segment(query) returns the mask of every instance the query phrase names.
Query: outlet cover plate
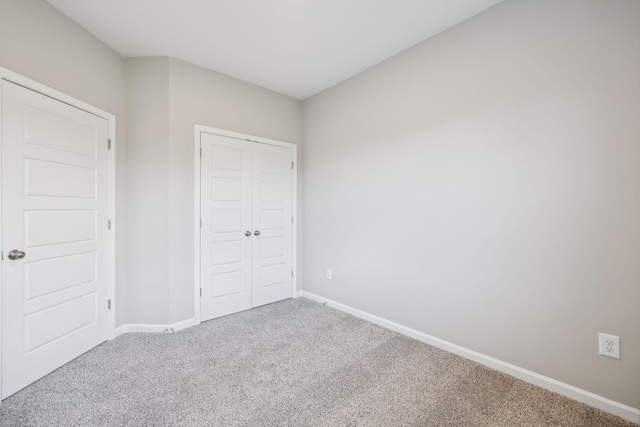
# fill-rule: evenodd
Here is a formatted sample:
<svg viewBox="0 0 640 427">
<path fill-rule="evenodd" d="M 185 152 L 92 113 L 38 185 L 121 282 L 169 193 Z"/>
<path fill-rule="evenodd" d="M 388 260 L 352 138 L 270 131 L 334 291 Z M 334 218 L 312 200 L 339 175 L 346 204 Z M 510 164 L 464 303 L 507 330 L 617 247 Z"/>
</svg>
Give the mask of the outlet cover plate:
<svg viewBox="0 0 640 427">
<path fill-rule="evenodd" d="M 599 354 L 616 359 L 620 359 L 620 338 L 617 336 L 601 333 L 599 333 Z"/>
</svg>

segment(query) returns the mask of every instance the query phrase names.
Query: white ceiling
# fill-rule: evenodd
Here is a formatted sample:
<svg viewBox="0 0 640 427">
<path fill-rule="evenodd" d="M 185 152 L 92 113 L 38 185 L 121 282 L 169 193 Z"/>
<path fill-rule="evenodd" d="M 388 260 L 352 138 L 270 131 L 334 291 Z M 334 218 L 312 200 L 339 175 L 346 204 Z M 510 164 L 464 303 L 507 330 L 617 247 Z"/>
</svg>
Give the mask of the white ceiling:
<svg viewBox="0 0 640 427">
<path fill-rule="evenodd" d="M 493 6 L 503 0 L 46 0 L 125 57 L 170 56 L 211 69 L 301 100 L 308 98 L 388 58 Z"/>
</svg>

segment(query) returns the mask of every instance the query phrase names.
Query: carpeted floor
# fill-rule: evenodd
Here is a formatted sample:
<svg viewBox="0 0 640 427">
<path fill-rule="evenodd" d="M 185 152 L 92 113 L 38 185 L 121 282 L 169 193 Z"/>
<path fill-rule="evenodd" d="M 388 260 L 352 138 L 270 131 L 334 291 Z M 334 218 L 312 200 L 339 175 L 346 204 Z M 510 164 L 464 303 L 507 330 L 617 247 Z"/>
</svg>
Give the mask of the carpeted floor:
<svg viewBox="0 0 640 427">
<path fill-rule="evenodd" d="M 300 297 L 212 321 L 172 334 L 126 334 L 103 344 L 7 399 L 0 406 L 0 426 L 79 426 L 112 425 L 160 426 L 173 425 L 196 426 L 355 426 L 634 426 L 621 419 L 404 336 Z"/>
</svg>

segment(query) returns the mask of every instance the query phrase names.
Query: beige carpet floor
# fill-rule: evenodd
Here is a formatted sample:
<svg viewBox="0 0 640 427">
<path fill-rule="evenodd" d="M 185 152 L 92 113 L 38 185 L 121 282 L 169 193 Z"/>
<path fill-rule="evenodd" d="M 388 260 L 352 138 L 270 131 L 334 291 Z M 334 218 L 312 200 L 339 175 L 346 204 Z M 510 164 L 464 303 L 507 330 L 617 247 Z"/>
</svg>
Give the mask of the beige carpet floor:
<svg viewBox="0 0 640 427">
<path fill-rule="evenodd" d="M 433 347 L 303 298 L 285 301 L 215 320 L 172 334 L 126 334 L 101 345 L 3 401 L 0 407 L 0 426 L 403 426 L 633 426 L 624 420 Z"/>
</svg>

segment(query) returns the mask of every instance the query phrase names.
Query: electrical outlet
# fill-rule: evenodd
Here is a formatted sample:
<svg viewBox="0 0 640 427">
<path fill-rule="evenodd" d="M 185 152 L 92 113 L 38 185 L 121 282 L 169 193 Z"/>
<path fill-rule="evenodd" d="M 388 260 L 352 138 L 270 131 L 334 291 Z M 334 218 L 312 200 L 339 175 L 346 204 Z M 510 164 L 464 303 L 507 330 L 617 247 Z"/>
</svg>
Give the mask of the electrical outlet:
<svg viewBox="0 0 640 427">
<path fill-rule="evenodd" d="M 599 354 L 609 357 L 620 359 L 620 339 L 618 336 L 608 335 L 610 334 L 599 333 Z"/>
<path fill-rule="evenodd" d="M 328 268 L 326 270 L 326 279 L 328 280 L 332 280 L 332 269 Z"/>
</svg>

